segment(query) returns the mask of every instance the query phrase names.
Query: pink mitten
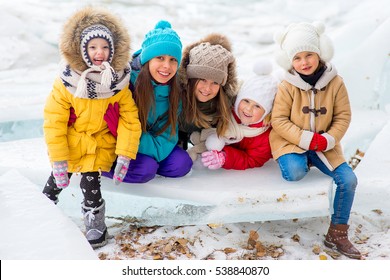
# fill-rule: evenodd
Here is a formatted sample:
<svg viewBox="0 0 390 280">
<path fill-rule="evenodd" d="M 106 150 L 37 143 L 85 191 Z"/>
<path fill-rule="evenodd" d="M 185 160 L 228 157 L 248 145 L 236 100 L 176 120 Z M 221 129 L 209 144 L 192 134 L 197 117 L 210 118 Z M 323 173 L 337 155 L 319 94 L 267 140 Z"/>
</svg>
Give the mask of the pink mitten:
<svg viewBox="0 0 390 280">
<path fill-rule="evenodd" d="M 111 133 L 114 137 L 117 137 L 117 131 L 119 119 L 119 105 L 116 101 L 114 104 L 115 105 L 109 104 L 105 114 L 104 116 L 104 120 L 105 120 L 109 129 Z"/>
<path fill-rule="evenodd" d="M 207 151 L 202 153 L 202 159 L 201 159 L 204 166 L 210 169 L 218 169 L 222 167 L 224 165 L 225 161 L 225 152 L 221 151 L 222 152 L 215 151 L 217 150 L 213 150 L 211 151 Z"/>
<path fill-rule="evenodd" d="M 67 169 L 68 171 L 68 164 L 66 160 L 64 161 L 59 161 L 53 162 L 53 175 L 55 179 L 56 184 L 58 188 L 66 188 L 69 184 L 69 179 Z"/>
<path fill-rule="evenodd" d="M 120 155 L 119 155 L 117 159 L 116 168 L 115 166 L 114 174 L 113 178 L 115 185 L 119 185 L 123 180 L 127 173 L 128 168 L 130 163 L 130 158 Z"/>
</svg>

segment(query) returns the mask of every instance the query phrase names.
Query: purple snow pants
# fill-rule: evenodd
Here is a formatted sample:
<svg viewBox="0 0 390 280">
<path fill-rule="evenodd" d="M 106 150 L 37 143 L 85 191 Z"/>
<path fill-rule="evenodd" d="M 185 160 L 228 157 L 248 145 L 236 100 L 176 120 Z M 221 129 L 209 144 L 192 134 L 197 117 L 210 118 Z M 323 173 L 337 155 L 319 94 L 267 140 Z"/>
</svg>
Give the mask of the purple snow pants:
<svg viewBox="0 0 390 280">
<path fill-rule="evenodd" d="M 137 154 L 137 158 L 135 160 L 131 160 L 127 174 L 124 178 L 123 182 L 132 183 L 146 183 L 152 179 L 158 174 L 165 177 L 181 177 L 187 174 L 191 169 L 192 165 L 192 161 L 187 152 L 182 149 L 178 146 L 175 147 L 168 157 L 158 163 L 154 158 L 140 153 Z M 103 172 L 102 175 L 106 177 L 113 178 L 114 171 L 116 162 L 113 166 L 109 172 Z"/>
</svg>

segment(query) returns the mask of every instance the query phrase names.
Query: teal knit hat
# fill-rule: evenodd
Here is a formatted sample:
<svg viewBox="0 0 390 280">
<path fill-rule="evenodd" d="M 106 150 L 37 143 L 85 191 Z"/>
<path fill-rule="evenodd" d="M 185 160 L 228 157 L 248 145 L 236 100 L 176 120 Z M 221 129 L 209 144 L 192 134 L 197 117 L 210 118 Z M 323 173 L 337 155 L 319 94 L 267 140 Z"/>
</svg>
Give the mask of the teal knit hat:
<svg viewBox="0 0 390 280">
<path fill-rule="evenodd" d="M 162 20 L 157 23 L 154 29 L 148 32 L 145 36 L 144 40 L 142 44 L 142 50 L 140 56 L 141 64 L 143 65 L 151 59 L 157 56 L 163 55 L 167 55 L 175 57 L 180 65 L 182 54 L 182 44 L 178 35 L 171 27 L 171 24 L 167 21 Z"/>
</svg>

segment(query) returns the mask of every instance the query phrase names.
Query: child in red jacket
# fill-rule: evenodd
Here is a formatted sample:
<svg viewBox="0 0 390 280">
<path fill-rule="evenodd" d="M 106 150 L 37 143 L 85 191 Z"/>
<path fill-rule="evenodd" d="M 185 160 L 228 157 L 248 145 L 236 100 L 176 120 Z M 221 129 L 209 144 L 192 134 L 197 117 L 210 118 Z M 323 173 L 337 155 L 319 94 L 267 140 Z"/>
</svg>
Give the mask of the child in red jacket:
<svg viewBox="0 0 390 280">
<path fill-rule="evenodd" d="M 214 134 L 210 135 L 206 141 L 206 146 L 208 151 L 202 153 L 202 164 L 210 169 L 218 169 L 220 168 L 242 170 L 262 166 L 272 157 L 269 139 L 269 134 L 271 130 L 270 119 L 270 114 L 277 89 L 277 80 L 270 75 L 272 71 L 272 65 L 270 61 L 264 59 L 254 65 L 254 71 L 257 75 L 251 78 L 244 83 L 237 96 L 234 107 L 232 110 L 231 120 L 227 131 L 221 138 Z"/>
</svg>

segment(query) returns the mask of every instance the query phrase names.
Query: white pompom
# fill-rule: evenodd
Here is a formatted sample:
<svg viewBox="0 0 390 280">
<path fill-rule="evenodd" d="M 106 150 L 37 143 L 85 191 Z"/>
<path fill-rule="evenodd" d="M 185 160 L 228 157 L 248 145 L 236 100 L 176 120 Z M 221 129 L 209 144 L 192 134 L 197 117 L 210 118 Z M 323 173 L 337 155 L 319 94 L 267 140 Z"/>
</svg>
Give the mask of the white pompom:
<svg viewBox="0 0 390 280">
<path fill-rule="evenodd" d="M 266 58 L 261 58 L 256 60 L 253 66 L 253 71 L 258 75 L 269 75 L 272 71 L 272 64 L 270 59 Z"/>
<path fill-rule="evenodd" d="M 224 140 L 218 137 L 217 134 L 210 134 L 212 135 L 208 136 L 205 142 L 206 147 L 208 151 L 214 150 L 221 151 L 225 145 L 225 144 Z"/>
<path fill-rule="evenodd" d="M 325 26 L 323 22 L 317 21 L 315 21 L 311 24 L 315 27 L 317 33 L 320 35 L 324 33 L 325 31 Z"/>
</svg>

